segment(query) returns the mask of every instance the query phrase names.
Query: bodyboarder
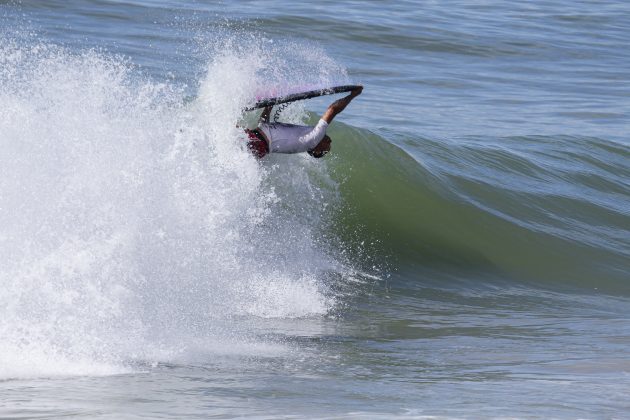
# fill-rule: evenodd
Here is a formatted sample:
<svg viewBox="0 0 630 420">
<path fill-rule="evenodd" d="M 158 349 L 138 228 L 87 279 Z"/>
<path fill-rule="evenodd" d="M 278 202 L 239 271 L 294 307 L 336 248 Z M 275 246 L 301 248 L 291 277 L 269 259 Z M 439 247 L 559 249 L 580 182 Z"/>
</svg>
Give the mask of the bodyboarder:
<svg viewBox="0 0 630 420">
<path fill-rule="evenodd" d="M 281 123 L 269 121 L 272 106 L 265 107 L 259 119 L 257 128 L 252 130 L 246 129 L 248 140 L 247 147 L 256 157 L 261 158 L 270 153 L 299 153 L 306 152 L 313 157 L 320 158 L 330 151 L 332 141 L 330 137 L 326 135 L 326 129 L 336 115 L 343 111 L 350 102 L 357 96 L 361 94 L 363 87 L 359 86 L 348 95 L 332 103 L 315 126 L 307 126 Z"/>
</svg>

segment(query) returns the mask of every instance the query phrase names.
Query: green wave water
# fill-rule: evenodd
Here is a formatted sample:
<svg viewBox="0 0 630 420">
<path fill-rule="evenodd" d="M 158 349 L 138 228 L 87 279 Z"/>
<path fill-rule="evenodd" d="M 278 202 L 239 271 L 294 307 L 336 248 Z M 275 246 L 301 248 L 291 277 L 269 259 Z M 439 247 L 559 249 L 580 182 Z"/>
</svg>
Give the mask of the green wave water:
<svg viewBox="0 0 630 420">
<path fill-rule="evenodd" d="M 420 138 L 399 140 L 400 148 L 382 137 L 366 130 L 344 126 L 330 134 L 339 138 L 334 144 L 339 156 L 331 164 L 340 183 L 341 192 L 348 205 L 343 218 L 347 234 L 362 226 L 367 238 L 376 238 L 384 253 L 393 256 L 407 273 L 424 267 L 477 271 L 503 280 L 535 282 L 627 293 L 630 289 L 627 274 L 630 269 L 630 214 L 627 205 L 630 194 L 630 147 L 596 138 L 539 136 L 485 139 L 473 138 L 450 140 Z"/>
</svg>

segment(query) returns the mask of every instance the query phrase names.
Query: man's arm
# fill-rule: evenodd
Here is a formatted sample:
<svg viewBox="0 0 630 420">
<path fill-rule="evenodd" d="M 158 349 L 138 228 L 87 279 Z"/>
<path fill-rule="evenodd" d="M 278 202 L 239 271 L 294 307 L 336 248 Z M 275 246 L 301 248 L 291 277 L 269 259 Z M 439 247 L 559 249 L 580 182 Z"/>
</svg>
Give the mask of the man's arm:
<svg viewBox="0 0 630 420">
<path fill-rule="evenodd" d="M 264 108 L 263 112 L 262 112 L 258 123 L 260 124 L 261 122 L 268 123 L 270 118 L 270 114 L 273 108 L 273 106 L 269 106 Z"/>
<path fill-rule="evenodd" d="M 360 86 L 353 90 L 350 95 L 336 101 L 331 104 L 323 115 L 322 118 L 326 123 L 330 124 L 336 115 L 343 111 L 350 102 L 357 96 L 361 94 L 364 87 Z"/>
</svg>

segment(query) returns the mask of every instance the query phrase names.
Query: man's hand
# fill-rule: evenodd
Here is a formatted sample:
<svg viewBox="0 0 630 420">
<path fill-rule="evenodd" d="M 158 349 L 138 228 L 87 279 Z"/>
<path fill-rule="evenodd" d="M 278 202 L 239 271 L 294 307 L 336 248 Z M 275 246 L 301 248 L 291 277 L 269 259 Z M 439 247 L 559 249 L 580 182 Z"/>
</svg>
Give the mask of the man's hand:
<svg viewBox="0 0 630 420">
<path fill-rule="evenodd" d="M 269 107 L 265 107 L 259 119 L 259 124 L 262 122 L 268 123 L 270 118 L 270 114 L 273 108 L 273 106 L 267 106 Z"/>
<path fill-rule="evenodd" d="M 353 98 L 361 94 L 363 89 L 363 86 L 358 86 L 358 87 L 352 90 L 350 96 Z"/>
</svg>

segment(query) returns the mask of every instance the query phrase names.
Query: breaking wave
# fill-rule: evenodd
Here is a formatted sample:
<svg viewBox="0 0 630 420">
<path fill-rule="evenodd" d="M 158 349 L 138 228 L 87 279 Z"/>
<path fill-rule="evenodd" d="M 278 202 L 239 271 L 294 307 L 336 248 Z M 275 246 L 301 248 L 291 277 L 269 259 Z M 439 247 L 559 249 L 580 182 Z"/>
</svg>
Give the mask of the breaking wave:
<svg viewBox="0 0 630 420">
<path fill-rule="evenodd" d="M 258 87 L 275 83 L 280 76 L 313 83 L 328 83 L 331 77 L 345 78 L 345 72 L 319 51 L 263 49 L 252 43 L 240 46 L 229 40 L 215 46 L 194 99 L 186 98 L 186 87 L 154 81 L 123 58 L 96 51 L 74 52 L 36 40 L 13 39 L 5 35 L 0 43 L 0 355 L 0 377 L 63 374 L 105 374 L 124 371 L 137 362 L 172 360 L 196 347 L 241 349 L 247 352 L 282 351 L 228 320 L 241 317 L 274 318 L 328 315 L 338 301 L 324 279 L 342 275 L 347 266 L 329 250 L 332 245 L 319 228 L 330 216 L 326 207 L 336 201 L 335 186 L 323 166 L 302 158 L 277 157 L 262 165 L 245 150 L 240 111 Z M 298 105 L 284 116 L 298 121 L 307 115 Z M 287 65 L 289 55 L 297 55 L 302 68 Z"/>
</svg>

